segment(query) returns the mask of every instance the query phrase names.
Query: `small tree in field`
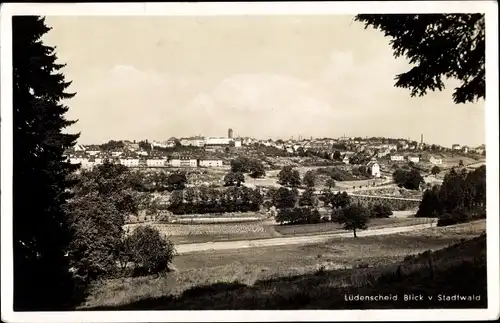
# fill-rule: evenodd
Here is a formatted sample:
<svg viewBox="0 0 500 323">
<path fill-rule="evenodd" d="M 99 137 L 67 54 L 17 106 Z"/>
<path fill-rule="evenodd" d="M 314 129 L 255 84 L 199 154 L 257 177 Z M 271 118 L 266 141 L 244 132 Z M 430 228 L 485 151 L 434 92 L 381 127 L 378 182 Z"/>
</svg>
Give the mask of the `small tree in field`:
<svg viewBox="0 0 500 323">
<path fill-rule="evenodd" d="M 357 238 L 356 230 L 363 230 L 367 229 L 370 216 L 369 210 L 359 204 L 353 204 L 332 213 L 332 222 L 342 224 L 345 230 L 352 230 L 355 238 Z"/>
<path fill-rule="evenodd" d="M 435 176 L 441 172 L 441 171 L 440 167 L 436 165 L 437 166 L 434 166 L 431 170 L 431 174 Z"/>
<path fill-rule="evenodd" d="M 135 265 L 136 270 L 148 274 L 158 274 L 162 272 L 168 271 L 168 267 L 176 253 L 173 243 L 163 236 L 161 234 L 158 230 L 150 226 L 138 226 L 131 235 L 126 238 L 128 241 L 124 244 L 130 248 L 128 254 Z"/>
<path fill-rule="evenodd" d="M 325 184 L 329 191 L 330 190 L 335 187 L 336 184 L 334 179 L 332 178 L 328 178 L 325 183 Z"/>
<path fill-rule="evenodd" d="M 316 180 L 316 174 L 312 171 L 307 171 L 304 176 L 303 179 L 303 184 L 307 187 L 311 188 L 315 186 Z"/>
</svg>

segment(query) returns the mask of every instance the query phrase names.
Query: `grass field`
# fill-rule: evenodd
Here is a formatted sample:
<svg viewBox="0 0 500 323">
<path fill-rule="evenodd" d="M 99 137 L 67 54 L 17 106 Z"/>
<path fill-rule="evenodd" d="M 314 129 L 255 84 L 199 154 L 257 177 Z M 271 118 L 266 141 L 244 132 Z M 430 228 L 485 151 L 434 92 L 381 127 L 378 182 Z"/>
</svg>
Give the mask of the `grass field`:
<svg viewBox="0 0 500 323">
<path fill-rule="evenodd" d="M 310 235 L 329 232 L 345 232 L 339 224 L 333 223 L 325 223 L 298 225 L 278 225 L 272 220 L 257 221 L 233 223 L 197 224 L 149 223 L 163 234 L 169 237 L 170 240 L 176 244 L 196 243 L 226 241 L 249 240 L 271 238 L 283 236 L 291 236 Z M 399 217 L 392 217 L 390 218 L 372 219 L 369 224 L 370 229 L 401 226 L 406 226 L 426 223 L 430 219 Z M 132 231 L 139 224 L 134 224 L 125 226 Z"/>
<path fill-rule="evenodd" d="M 383 293 L 412 292 L 433 291 L 463 291 L 468 288 L 467 292 L 485 291 L 485 256 L 484 239 L 442 251 L 439 256 L 435 256 L 431 267 L 427 268 L 428 257 L 415 259 L 409 256 L 428 250 L 437 250 L 459 242 L 465 238 L 470 239 L 485 231 L 485 221 L 479 221 L 472 224 L 427 229 L 412 233 L 358 238 L 337 238 L 324 243 L 309 245 L 296 245 L 219 251 L 182 255 L 173 259 L 176 270 L 165 277 L 146 277 L 109 280 L 95 286 L 82 309 L 265 309 L 364 308 L 371 306 L 391 308 L 395 304 L 346 304 L 340 296 L 348 292 L 372 293 L 376 291 Z M 406 258 L 405 262 L 396 270 L 397 264 Z M 400 304 L 399 307 L 413 307 L 408 304 Z M 455 280 L 458 275 L 462 280 Z"/>
</svg>

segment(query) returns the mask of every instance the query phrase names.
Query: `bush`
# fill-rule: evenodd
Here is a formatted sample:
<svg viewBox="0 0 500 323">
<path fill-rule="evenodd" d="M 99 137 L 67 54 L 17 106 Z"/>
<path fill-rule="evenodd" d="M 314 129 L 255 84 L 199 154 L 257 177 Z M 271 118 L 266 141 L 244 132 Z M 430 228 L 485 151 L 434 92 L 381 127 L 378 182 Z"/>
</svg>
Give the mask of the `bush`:
<svg viewBox="0 0 500 323">
<path fill-rule="evenodd" d="M 124 256 L 129 258 L 130 261 L 134 263 L 134 271 L 144 274 L 157 274 L 163 272 L 168 271 L 168 267 L 176 253 L 173 243 L 163 236 L 162 236 L 158 230 L 150 226 L 138 226 L 130 236 L 126 237 L 124 243 L 125 249 L 123 253 Z"/>
<path fill-rule="evenodd" d="M 381 203 L 377 203 L 371 207 L 370 213 L 370 217 L 375 218 L 386 218 L 392 215 L 393 215 L 392 209 L 391 209 L 389 205 Z"/>
<path fill-rule="evenodd" d="M 312 209 L 305 207 L 295 207 L 293 208 L 287 208 L 279 210 L 276 216 L 276 221 L 281 224 L 288 224 L 292 225 L 297 224 L 313 224 L 321 222 L 321 215 L 317 209 L 310 210 Z"/>
</svg>

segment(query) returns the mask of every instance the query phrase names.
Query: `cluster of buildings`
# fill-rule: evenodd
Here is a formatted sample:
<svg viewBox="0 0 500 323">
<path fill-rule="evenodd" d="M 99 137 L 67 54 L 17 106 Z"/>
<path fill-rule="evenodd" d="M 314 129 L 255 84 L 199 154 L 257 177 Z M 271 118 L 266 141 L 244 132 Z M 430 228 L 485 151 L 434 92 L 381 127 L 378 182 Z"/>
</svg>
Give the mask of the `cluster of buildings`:
<svg viewBox="0 0 500 323">
<path fill-rule="evenodd" d="M 231 147 L 238 148 L 242 146 L 243 142 L 242 138 L 233 138 L 233 129 L 228 129 L 228 133 L 227 137 L 219 137 L 215 136 L 209 137 L 201 136 L 201 135 L 183 138 L 178 139 L 173 137 L 164 142 L 153 142 L 151 145 L 154 150 L 154 147 L 170 148 L 175 147 L 178 143 L 182 146 L 189 147 L 196 147 L 215 148 L 213 149 Z"/>
<path fill-rule="evenodd" d="M 187 167 L 191 168 L 202 167 L 221 167 L 224 165 L 222 159 L 201 158 L 185 157 L 181 156 L 175 157 L 148 157 L 144 158 L 130 157 L 113 157 L 97 155 L 98 156 L 82 156 L 70 155 L 68 157 L 71 164 L 81 164 L 82 168 L 86 169 L 103 164 L 106 159 L 107 159 L 114 163 L 123 165 L 132 168 L 158 168 L 169 167 L 180 168 Z"/>
</svg>

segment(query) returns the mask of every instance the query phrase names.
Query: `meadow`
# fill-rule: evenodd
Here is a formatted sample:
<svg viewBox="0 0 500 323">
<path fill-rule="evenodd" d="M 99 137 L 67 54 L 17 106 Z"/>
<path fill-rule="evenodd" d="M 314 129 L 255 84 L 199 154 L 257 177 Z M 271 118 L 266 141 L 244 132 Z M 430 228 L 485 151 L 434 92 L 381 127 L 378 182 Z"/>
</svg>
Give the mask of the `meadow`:
<svg viewBox="0 0 500 323">
<path fill-rule="evenodd" d="M 394 303 L 380 302 L 367 304 L 362 302 L 346 303 L 343 296 L 347 293 L 363 293 L 367 295 L 377 293 L 424 293 L 429 294 L 462 292 L 481 294 L 481 301 L 467 303 L 465 307 L 486 307 L 485 236 L 476 237 L 485 232 L 485 220 L 470 223 L 446 227 L 436 227 L 418 231 L 391 235 L 356 238 L 336 238 L 324 243 L 305 245 L 294 245 L 218 251 L 180 255 L 175 258 L 173 264 L 175 268 L 165 276 L 133 278 L 112 279 L 96 284 L 81 309 L 105 310 L 114 309 L 128 310 L 133 309 L 184 309 L 331 309 L 354 308 L 415 308 L 464 307 L 464 303 Z"/>
<path fill-rule="evenodd" d="M 185 219 L 186 223 L 146 223 L 157 229 L 164 235 L 176 244 L 196 243 L 226 241 L 250 240 L 272 238 L 283 236 L 294 236 L 311 235 L 323 233 L 347 232 L 341 228 L 340 224 L 328 222 L 324 223 L 297 225 L 279 225 L 272 219 L 266 220 L 252 221 L 233 223 L 238 219 L 233 219 L 224 223 L 203 223 L 195 222 L 203 219 Z M 425 218 L 403 217 L 392 217 L 388 218 L 381 218 L 371 219 L 369 225 L 369 229 L 379 229 L 389 227 L 407 226 L 427 223 L 430 220 Z M 129 224 L 124 227 L 130 231 L 141 224 Z"/>
</svg>

